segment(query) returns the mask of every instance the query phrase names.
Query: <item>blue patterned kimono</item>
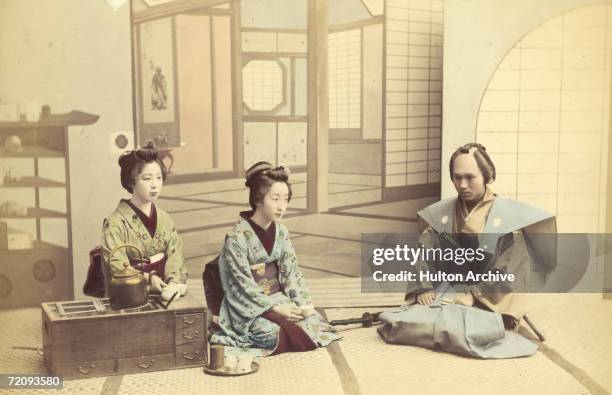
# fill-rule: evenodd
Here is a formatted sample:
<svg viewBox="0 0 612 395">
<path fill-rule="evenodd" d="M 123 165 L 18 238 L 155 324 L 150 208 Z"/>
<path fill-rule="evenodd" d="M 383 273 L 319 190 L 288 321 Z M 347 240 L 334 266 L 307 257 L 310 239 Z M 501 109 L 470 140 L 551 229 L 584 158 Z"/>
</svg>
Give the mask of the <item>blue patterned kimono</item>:
<svg viewBox="0 0 612 395">
<path fill-rule="evenodd" d="M 247 220 L 241 218 L 238 224 L 227 234 L 224 246 L 219 258 L 219 269 L 224 295 L 219 317 L 219 325 L 222 331 L 213 335 L 210 342 L 237 347 L 248 347 L 272 349 L 276 346 L 280 329 L 278 325 L 260 316 L 275 305 L 291 303 L 301 306 L 312 304 L 305 280 L 298 266 L 296 255 L 289 237 L 288 230 L 284 225 L 277 223 L 274 245 L 269 255 Z M 255 281 L 252 275 L 252 266 L 262 263 L 268 263 L 277 261 L 280 285 L 283 291 L 268 295 L 266 290 Z M 318 346 L 325 346 L 340 337 L 334 333 L 321 331 L 319 327 L 321 323 L 319 314 L 315 314 L 296 322 Z"/>
</svg>

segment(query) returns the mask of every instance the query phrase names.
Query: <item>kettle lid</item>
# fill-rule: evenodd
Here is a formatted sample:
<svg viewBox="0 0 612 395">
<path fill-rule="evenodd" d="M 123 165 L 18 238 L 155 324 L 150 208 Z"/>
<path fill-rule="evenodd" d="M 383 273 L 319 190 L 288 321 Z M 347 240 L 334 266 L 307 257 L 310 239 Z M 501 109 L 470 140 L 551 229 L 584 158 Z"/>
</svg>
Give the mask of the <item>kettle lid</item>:
<svg viewBox="0 0 612 395">
<path fill-rule="evenodd" d="M 115 274 L 114 273 L 113 277 L 124 278 L 137 276 L 140 272 L 132 267 L 128 262 L 124 262 L 124 268 Z"/>
</svg>

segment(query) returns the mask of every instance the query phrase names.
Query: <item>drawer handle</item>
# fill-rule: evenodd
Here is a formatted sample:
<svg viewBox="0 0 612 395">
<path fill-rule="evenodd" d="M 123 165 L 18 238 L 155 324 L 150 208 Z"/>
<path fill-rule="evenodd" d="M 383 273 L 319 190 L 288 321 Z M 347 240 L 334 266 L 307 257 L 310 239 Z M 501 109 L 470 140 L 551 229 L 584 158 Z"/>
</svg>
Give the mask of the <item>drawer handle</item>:
<svg viewBox="0 0 612 395">
<path fill-rule="evenodd" d="M 189 336 L 187 331 L 183 332 L 183 338 L 187 340 L 191 340 L 198 336 L 199 332 L 196 330 L 194 333 L 194 335 Z"/>
<path fill-rule="evenodd" d="M 199 354 L 199 352 L 197 351 L 195 351 L 193 356 L 191 356 L 187 353 L 185 353 L 184 352 L 183 357 L 188 360 L 193 360 L 197 358 Z"/>
<path fill-rule="evenodd" d="M 155 361 L 153 360 L 155 359 L 151 359 L 149 364 L 144 364 L 139 362 L 137 365 L 139 367 L 143 369 L 147 369 L 153 366 Z"/>
<path fill-rule="evenodd" d="M 197 316 L 194 320 L 189 320 L 188 318 L 184 318 L 183 321 L 185 324 L 189 324 L 190 325 L 196 323 L 198 320 Z"/>
<path fill-rule="evenodd" d="M 84 367 L 80 365 L 78 368 L 78 372 L 85 375 L 90 373 L 95 367 L 95 365 L 90 363 L 91 364 L 88 364 L 89 369 L 85 368 L 82 368 Z"/>
</svg>

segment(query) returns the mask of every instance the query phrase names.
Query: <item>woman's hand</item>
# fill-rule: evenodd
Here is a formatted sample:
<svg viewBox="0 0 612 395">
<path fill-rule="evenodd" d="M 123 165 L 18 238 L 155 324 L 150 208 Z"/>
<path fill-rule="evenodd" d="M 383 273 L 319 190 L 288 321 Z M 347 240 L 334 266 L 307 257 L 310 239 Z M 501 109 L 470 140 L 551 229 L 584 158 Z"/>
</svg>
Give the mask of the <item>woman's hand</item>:
<svg viewBox="0 0 612 395">
<path fill-rule="evenodd" d="M 148 276 L 147 281 L 150 285 L 150 288 L 155 290 L 157 290 L 160 294 L 167 285 L 160 277 L 154 274 L 146 273 L 144 274 Z"/>
<path fill-rule="evenodd" d="M 299 307 L 291 303 L 277 305 L 271 308 L 273 312 L 290 321 L 298 321 L 304 318 Z"/>
<path fill-rule="evenodd" d="M 323 332 L 333 332 L 333 333 L 337 332 L 337 328 L 332 326 L 327 323 L 323 322 L 320 322 L 319 326 L 319 330 Z"/>
<path fill-rule="evenodd" d="M 416 299 L 417 299 L 417 303 L 423 305 L 428 305 L 432 304 L 436 297 L 436 295 L 434 291 L 428 291 L 418 295 Z"/>
<path fill-rule="evenodd" d="M 187 290 L 186 284 L 177 283 L 172 281 L 169 281 L 162 291 L 161 295 L 163 300 L 167 301 L 171 299 L 176 293 L 177 295 L 176 299 L 186 294 Z"/>
</svg>

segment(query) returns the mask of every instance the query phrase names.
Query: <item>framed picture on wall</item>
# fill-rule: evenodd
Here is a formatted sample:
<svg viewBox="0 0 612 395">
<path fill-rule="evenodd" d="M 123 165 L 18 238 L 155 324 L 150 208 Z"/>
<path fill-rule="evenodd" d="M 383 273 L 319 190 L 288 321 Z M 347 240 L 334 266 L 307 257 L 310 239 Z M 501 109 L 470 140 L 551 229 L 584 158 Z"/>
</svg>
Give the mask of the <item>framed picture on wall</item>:
<svg viewBox="0 0 612 395">
<path fill-rule="evenodd" d="M 138 97 L 138 141 L 141 146 L 152 140 L 160 148 L 168 148 L 180 146 L 178 103 L 175 48 L 174 17 L 167 17 L 144 22 L 136 26 L 137 36 Z"/>
</svg>

